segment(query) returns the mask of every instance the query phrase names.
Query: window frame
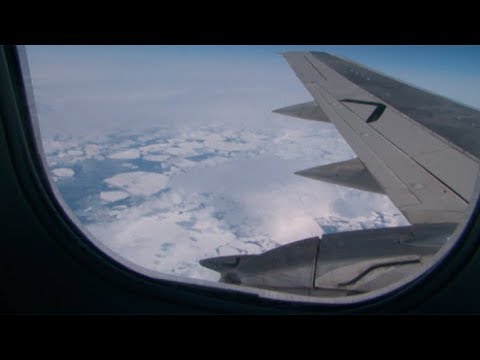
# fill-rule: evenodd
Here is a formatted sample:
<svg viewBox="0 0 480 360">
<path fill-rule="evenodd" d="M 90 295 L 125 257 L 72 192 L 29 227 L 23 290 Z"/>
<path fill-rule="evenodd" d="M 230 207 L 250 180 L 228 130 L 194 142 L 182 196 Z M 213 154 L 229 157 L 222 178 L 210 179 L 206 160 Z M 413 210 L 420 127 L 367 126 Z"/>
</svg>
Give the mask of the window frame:
<svg viewBox="0 0 480 360">
<path fill-rule="evenodd" d="M 476 200 L 471 202 L 465 222 L 459 225 L 449 241 L 441 249 L 430 266 L 420 272 L 382 289 L 365 294 L 338 298 L 311 297 L 221 283 L 217 283 L 158 273 L 135 264 L 123 258 L 106 247 L 84 228 L 63 200 L 50 174 L 43 149 L 29 72 L 27 55 L 24 46 L 3 46 L 0 50 L 0 76 L 2 75 L 1 91 L 3 95 L 1 114 L 10 155 L 15 168 L 16 178 L 33 212 L 43 227 L 73 261 L 79 262 L 86 271 L 92 271 L 101 278 L 141 297 L 149 297 L 161 301 L 172 301 L 214 312 L 245 312 L 276 313 L 280 312 L 299 313 L 351 313 L 394 312 L 410 310 L 425 302 L 461 273 L 477 254 L 480 243 L 480 182 L 478 176 L 475 190 Z"/>
</svg>

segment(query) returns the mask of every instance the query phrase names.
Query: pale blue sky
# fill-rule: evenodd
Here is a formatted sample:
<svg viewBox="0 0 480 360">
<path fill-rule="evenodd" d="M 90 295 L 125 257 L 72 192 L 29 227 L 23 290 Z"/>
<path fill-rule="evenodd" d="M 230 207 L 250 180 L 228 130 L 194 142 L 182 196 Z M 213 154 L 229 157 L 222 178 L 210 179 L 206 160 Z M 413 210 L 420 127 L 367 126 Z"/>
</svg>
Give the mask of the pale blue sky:
<svg viewBox="0 0 480 360">
<path fill-rule="evenodd" d="M 276 108 L 311 99 L 286 62 L 278 53 L 290 50 L 307 50 L 326 51 L 345 57 L 403 80 L 480 109 L 480 46 L 274 46 L 31 46 L 27 46 L 42 130 L 46 135 L 57 131 L 71 133 L 111 131 L 133 126 L 147 127 L 170 122 L 176 123 L 230 121 L 234 123 L 257 123 L 272 117 L 270 111 Z"/>
</svg>

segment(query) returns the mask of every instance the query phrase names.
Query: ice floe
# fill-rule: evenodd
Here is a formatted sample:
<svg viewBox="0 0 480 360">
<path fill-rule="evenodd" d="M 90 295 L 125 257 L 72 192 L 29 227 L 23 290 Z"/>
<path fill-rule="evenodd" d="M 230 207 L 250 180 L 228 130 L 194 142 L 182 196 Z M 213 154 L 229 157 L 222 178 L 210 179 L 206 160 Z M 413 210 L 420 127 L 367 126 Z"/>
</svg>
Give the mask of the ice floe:
<svg viewBox="0 0 480 360">
<path fill-rule="evenodd" d="M 161 174 L 149 172 L 138 171 L 134 172 L 122 173 L 106 179 L 104 181 L 111 186 L 120 188 L 132 195 L 137 196 L 150 196 L 166 188 L 169 180 L 167 176 Z"/>
<path fill-rule="evenodd" d="M 127 150 L 121 151 L 110 155 L 109 158 L 114 159 L 138 159 L 140 156 L 140 151 L 137 149 L 129 149 Z"/>
<path fill-rule="evenodd" d="M 52 170 L 52 173 L 56 176 L 60 178 L 65 177 L 71 177 L 75 175 L 75 173 L 73 169 L 67 168 L 57 168 Z"/>
<path fill-rule="evenodd" d="M 125 199 L 131 196 L 127 193 L 123 191 L 107 191 L 105 192 L 101 192 L 100 194 L 100 198 L 104 201 L 109 202 L 113 202 Z"/>
</svg>

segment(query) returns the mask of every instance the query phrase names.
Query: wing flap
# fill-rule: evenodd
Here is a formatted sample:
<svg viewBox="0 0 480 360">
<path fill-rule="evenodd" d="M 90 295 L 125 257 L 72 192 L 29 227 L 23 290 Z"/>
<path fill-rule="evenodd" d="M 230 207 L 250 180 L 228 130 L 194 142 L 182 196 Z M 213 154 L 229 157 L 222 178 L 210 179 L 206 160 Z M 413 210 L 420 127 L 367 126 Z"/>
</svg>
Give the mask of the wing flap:
<svg viewBox="0 0 480 360">
<path fill-rule="evenodd" d="M 362 293 L 380 288 L 413 273 L 428 262 L 448 238 L 455 228 L 456 224 L 424 224 L 403 227 L 363 230 L 323 235 L 321 238 L 315 237 L 294 242 L 257 255 L 238 255 L 200 260 L 201 265 L 221 273 L 221 281 L 234 284 L 287 291 L 296 293 L 326 295 L 346 295 L 357 292 Z"/>
</svg>

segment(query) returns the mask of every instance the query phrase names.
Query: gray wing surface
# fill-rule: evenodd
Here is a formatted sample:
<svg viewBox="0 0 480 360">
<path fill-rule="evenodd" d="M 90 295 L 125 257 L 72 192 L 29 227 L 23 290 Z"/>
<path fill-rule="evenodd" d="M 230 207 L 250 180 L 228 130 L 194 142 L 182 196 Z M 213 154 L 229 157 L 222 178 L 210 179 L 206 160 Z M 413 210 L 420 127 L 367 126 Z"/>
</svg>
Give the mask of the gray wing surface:
<svg viewBox="0 0 480 360">
<path fill-rule="evenodd" d="M 274 111 L 278 113 L 303 119 L 332 123 L 359 157 L 337 163 L 314 167 L 296 172 L 300 176 L 358 189 L 387 195 L 410 222 L 410 226 L 335 233 L 296 241 L 258 255 L 238 255 L 205 259 L 200 261 L 203 266 L 220 273 L 222 282 L 283 291 L 295 294 L 322 296 L 347 296 L 379 289 L 400 280 L 429 266 L 434 256 L 447 240 L 464 216 L 474 191 L 480 163 L 480 113 L 476 110 L 394 79 L 344 59 L 326 53 L 304 52 L 288 52 L 283 55 L 314 100 Z"/>
<path fill-rule="evenodd" d="M 386 194 L 412 224 L 433 223 L 456 223 L 462 219 L 474 190 L 474 184 L 479 170 L 480 144 L 477 140 L 480 130 L 480 113 L 476 110 L 386 76 L 349 61 L 326 53 L 310 52 L 286 52 L 284 56 L 298 77 L 313 97 L 313 102 L 276 110 L 277 113 L 313 120 L 327 121 L 333 124 L 359 157 L 352 162 L 345 162 L 301 171 L 297 174 L 325 181 L 335 182 L 335 178 L 339 178 L 338 184 Z M 352 163 L 356 169 L 358 177 L 352 171 Z"/>
</svg>

